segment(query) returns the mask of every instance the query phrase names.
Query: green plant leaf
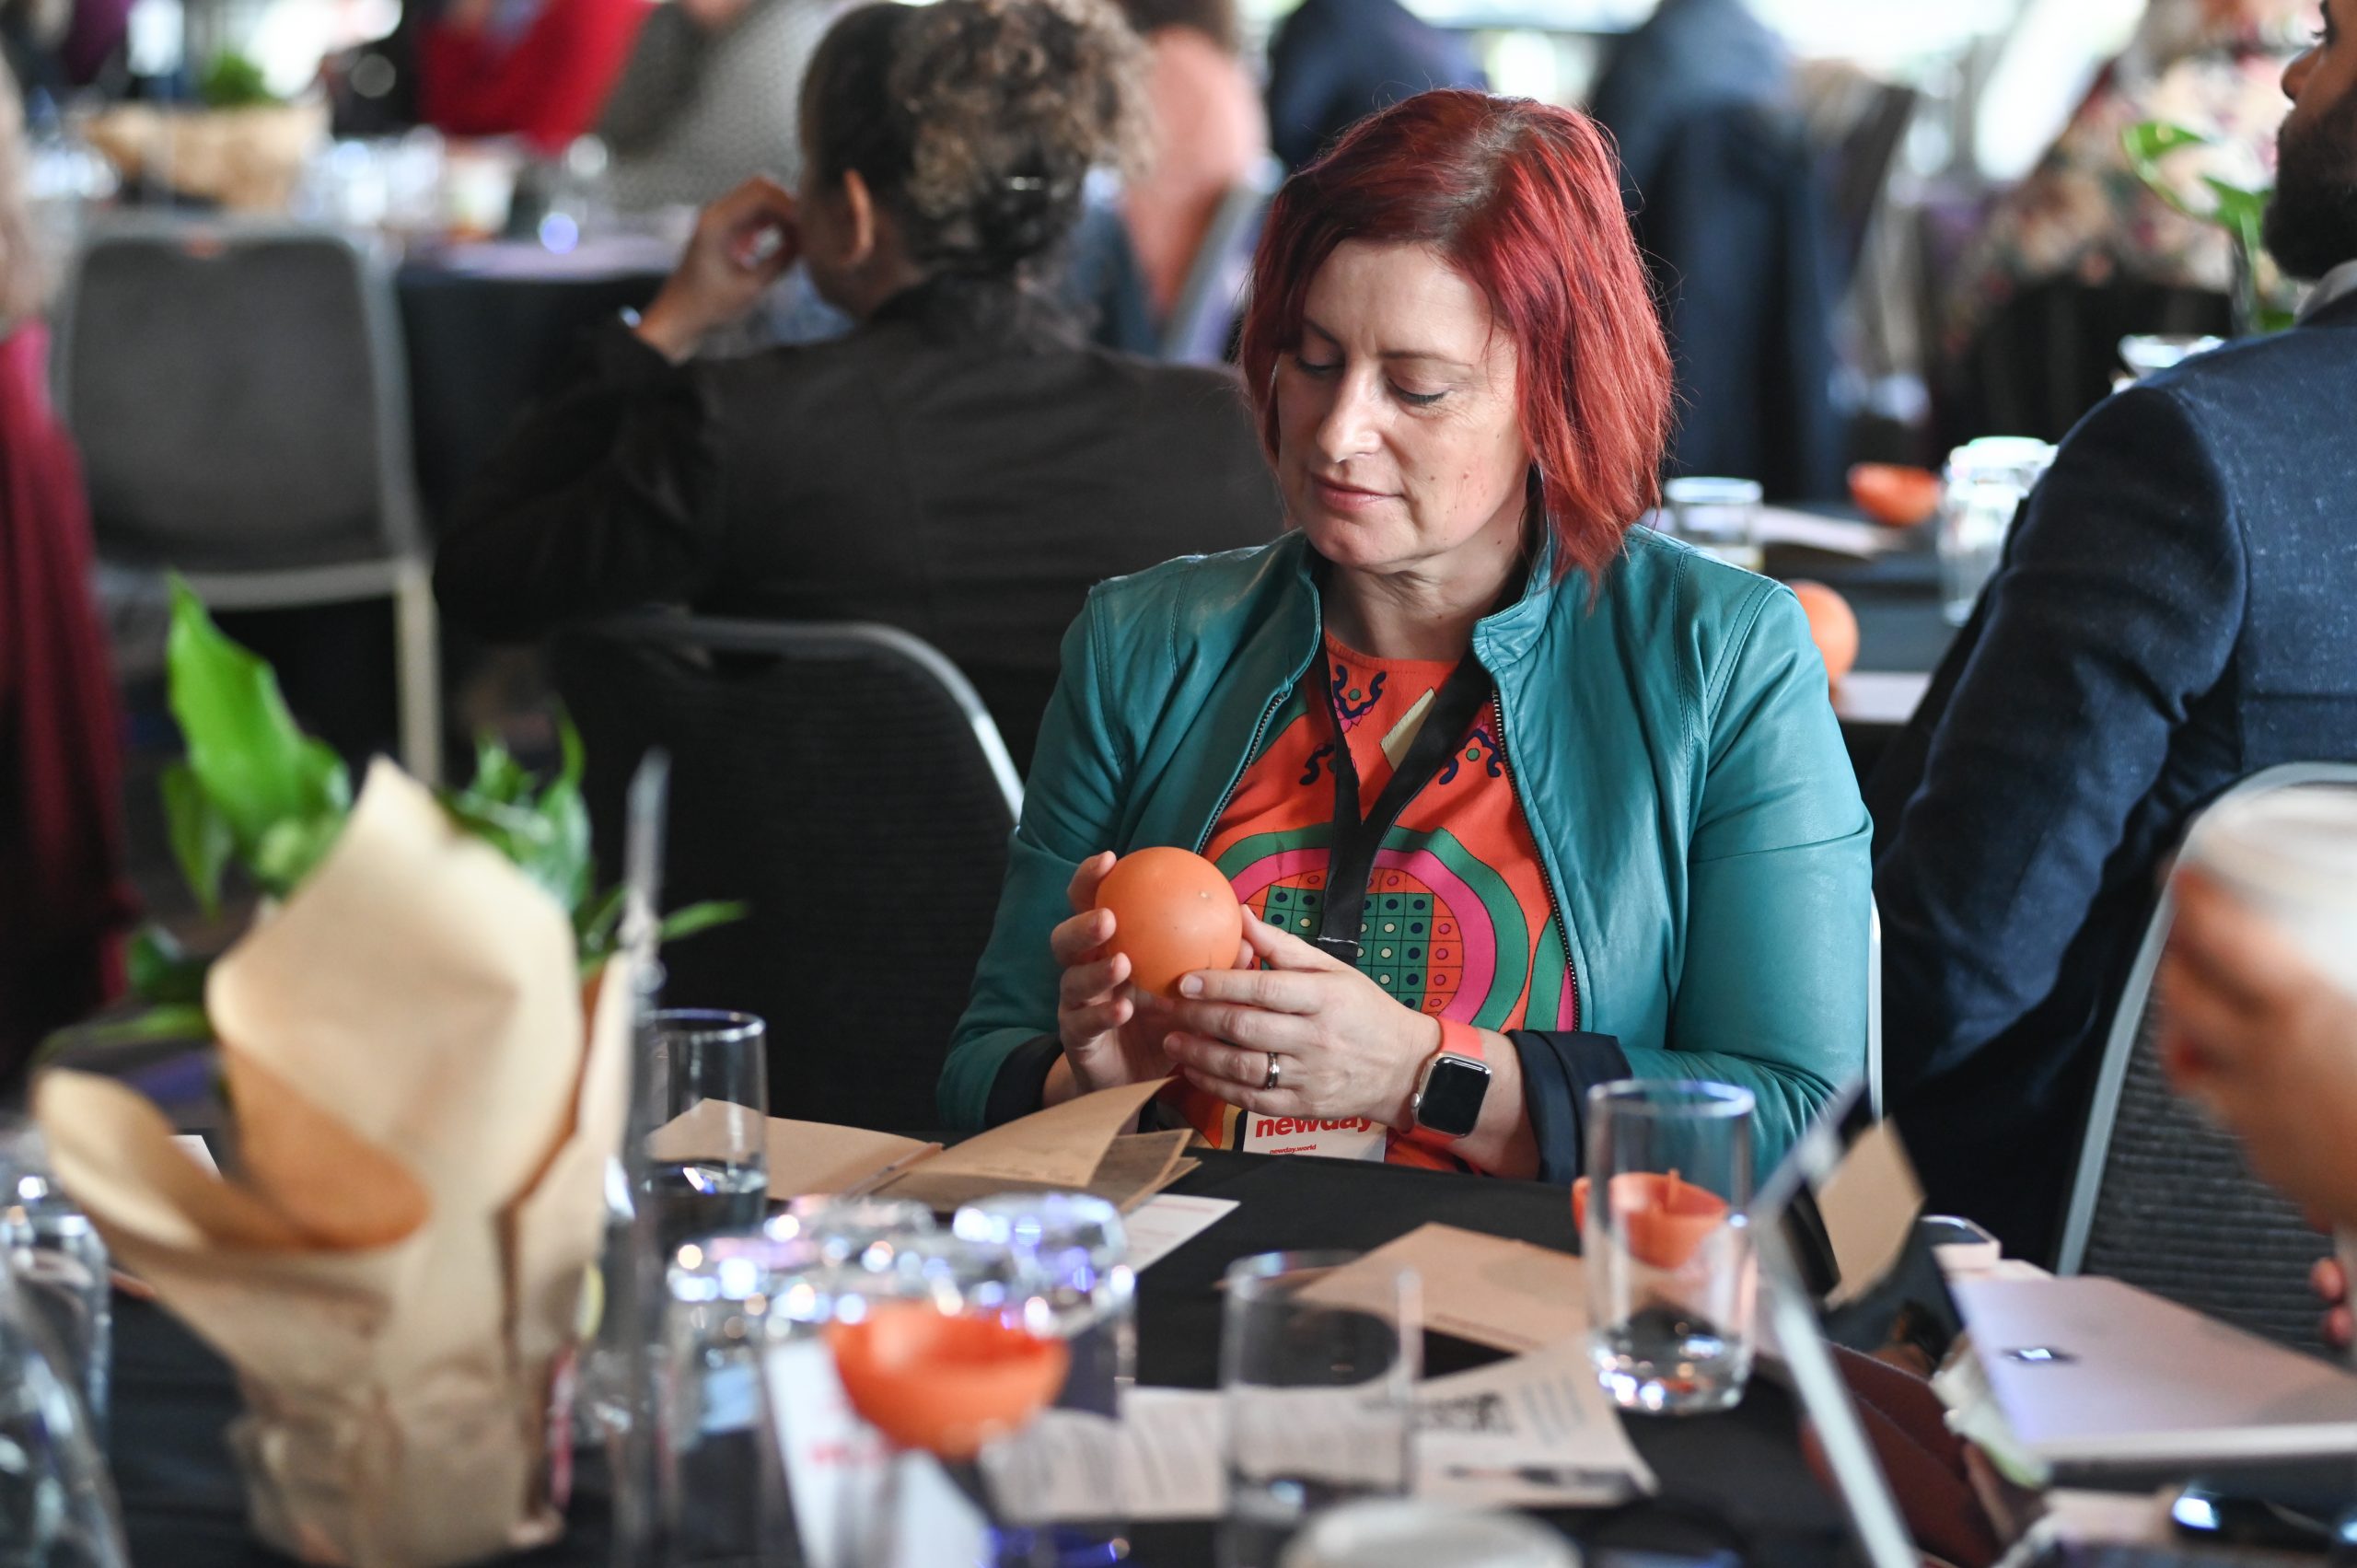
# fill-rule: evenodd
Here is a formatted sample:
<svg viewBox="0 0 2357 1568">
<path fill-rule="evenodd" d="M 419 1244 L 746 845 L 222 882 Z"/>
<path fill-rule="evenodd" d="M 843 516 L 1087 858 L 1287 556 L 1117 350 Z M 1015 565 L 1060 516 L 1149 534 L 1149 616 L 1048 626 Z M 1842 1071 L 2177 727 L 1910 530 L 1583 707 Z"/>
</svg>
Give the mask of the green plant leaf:
<svg viewBox="0 0 2357 1568">
<path fill-rule="evenodd" d="M 576 932 L 583 953 L 610 951 L 613 935 L 619 924 L 625 891 L 621 885 L 618 884 L 605 894 L 580 906 L 575 912 Z"/>
<path fill-rule="evenodd" d="M 236 835 L 227 819 L 215 807 L 189 765 L 184 761 L 168 764 L 160 776 L 159 784 L 172 852 L 187 884 L 208 916 L 218 912 L 221 876 L 236 851 Z"/>
<path fill-rule="evenodd" d="M 332 848 L 344 819 L 339 815 L 282 820 L 266 830 L 249 864 L 257 882 L 266 890 L 281 898 L 292 892 Z"/>
<path fill-rule="evenodd" d="M 212 807 L 230 825 L 238 853 L 251 856 L 273 824 L 343 815 L 350 806 L 349 773 L 332 750 L 296 727 L 270 666 L 221 633 L 199 599 L 177 576 L 172 581 L 172 617 L 167 649 L 171 706 L 187 745 L 189 767 Z"/>
<path fill-rule="evenodd" d="M 154 1004 L 201 1004 L 211 959 L 190 955 L 165 927 L 151 923 L 139 928 L 127 947 L 126 965 L 131 989 L 141 1000 Z"/>
<path fill-rule="evenodd" d="M 742 901 L 705 901 L 683 908 L 665 917 L 658 926 L 659 938 L 666 942 L 681 940 L 714 927 L 740 921 L 749 914 L 749 906 Z"/>
<path fill-rule="evenodd" d="M 33 1056 L 30 1066 L 38 1070 L 66 1050 L 170 1040 L 203 1041 L 213 1040 L 215 1032 L 202 1005 L 171 1004 L 148 1008 L 126 1016 L 75 1025 L 46 1037 Z"/>
</svg>

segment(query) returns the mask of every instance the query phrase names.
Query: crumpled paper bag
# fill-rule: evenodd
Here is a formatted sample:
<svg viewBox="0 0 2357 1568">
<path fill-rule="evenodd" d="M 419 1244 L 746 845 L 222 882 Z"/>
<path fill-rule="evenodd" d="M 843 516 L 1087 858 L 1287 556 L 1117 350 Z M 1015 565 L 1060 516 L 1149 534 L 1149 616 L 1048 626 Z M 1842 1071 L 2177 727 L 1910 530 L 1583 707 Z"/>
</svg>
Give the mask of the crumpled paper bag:
<svg viewBox="0 0 2357 1568">
<path fill-rule="evenodd" d="M 457 830 L 427 790 L 380 761 L 328 859 L 212 969 L 206 991 L 239 1143 L 236 1179 L 204 1172 L 170 1144 L 170 1126 L 154 1106 L 115 1080 L 60 1070 L 39 1083 L 35 1105 L 63 1179 L 126 1265 L 237 1369 L 248 1407 L 231 1431 L 258 1534 L 301 1561 L 368 1568 L 433 1568 L 544 1543 L 560 1533 L 567 1396 L 584 1281 L 604 1238 L 603 1176 L 622 1132 L 633 984 L 620 959 L 608 968 L 586 1031 L 574 934 L 564 911 L 493 849 Z"/>
</svg>

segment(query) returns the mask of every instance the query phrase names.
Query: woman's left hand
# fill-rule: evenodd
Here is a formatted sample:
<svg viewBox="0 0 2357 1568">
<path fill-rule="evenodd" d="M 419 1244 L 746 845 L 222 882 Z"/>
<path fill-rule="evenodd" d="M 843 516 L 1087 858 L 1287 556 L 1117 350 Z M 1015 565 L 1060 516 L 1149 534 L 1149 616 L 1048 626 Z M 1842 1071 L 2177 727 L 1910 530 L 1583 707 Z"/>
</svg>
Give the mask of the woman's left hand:
<svg viewBox="0 0 2357 1568">
<path fill-rule="evenodd" d="M 1245 945 L 1268 969 L 1200 971 L 1183 977 L 1172 1011 L 1179 1029 L 1166 1040 L 1169 1054 L 1193 1086 L 1254 1114 L 1340 1121 L 1364 1117 L 1390 1127 L 1404 1128 L 1422 1068 L 1441 1047 L 1439 1021 L 1409 1009 L 1361 971 L 1247 912 Z M 1272 1059 L 1277 1067 L 1278 1086 L 1266 1087 Z"/>
</svg>

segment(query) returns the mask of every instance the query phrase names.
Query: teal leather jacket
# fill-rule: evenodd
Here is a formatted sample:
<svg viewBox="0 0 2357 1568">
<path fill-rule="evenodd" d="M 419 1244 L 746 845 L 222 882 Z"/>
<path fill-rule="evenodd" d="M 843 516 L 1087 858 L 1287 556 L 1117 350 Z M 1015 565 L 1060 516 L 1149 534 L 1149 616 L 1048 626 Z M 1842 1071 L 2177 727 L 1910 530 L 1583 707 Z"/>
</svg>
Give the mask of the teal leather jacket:
<svg viewBox="0 0 2357 1568">
<path fill-rule="evenodd" d="M 1835 1090 L 1865 1071 L 1871 829 L 1800 608 L 1788 589 L 1638 528 L 1591 598 L 1584 573 L 1552 582 L 1543 555 L 1518 600 L 1478 623 L 1471 648 L 1495 679 L 1505 758 L 1537 842 L 1574 977 L 1578 1034 L 1516 1033 L 1544 1176 L 1559 1181 L 1578 1173 L 1583 1090 L 1608 1076 L 1720 1079 L 1757 1095 L 1755 1167 L 1762 1178 Z M 1320 605 L 1305 538 L 1295 532 L 1266 547 L 1178 561 L 1097 587 L 1063 642 L 1062 679 L 1047 714 L 993 931 L 939 1085 L 941 1112 L 958 1128 L 1033 1106 L 1053 1055 L 1059 971 L 1047 943 L 1077 863 L 1096 852 L 1164 844 L 1202 849 L 1272 713 L 1321 647 Z"/>
</svg>

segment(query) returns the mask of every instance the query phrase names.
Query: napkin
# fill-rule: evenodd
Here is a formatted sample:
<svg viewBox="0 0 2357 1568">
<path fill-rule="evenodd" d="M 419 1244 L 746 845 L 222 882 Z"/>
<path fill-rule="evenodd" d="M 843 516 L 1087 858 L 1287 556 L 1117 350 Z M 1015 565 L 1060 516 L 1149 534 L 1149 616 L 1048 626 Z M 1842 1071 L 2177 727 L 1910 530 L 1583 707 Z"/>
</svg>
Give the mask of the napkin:
<svg viewBox="0 0 2357 1568">
<path fill-rule="evenodd" d="M 213 967 L 205 989 L 234 1121 L 234 1175 L 225 1179 L 185 1158 L 157 1109 L 115 1080 L 60 1070 L 41 1079 L 34 1101 L 61 1177 L 123 1263 L 233 1365 L 247 1406 L 230 1431 L 258 1534 L 305 1562 L 367 1568 L 435 1568 L 547 1542 L 562 1532 L 569 1394 L 585 1280 L 604 1239 L 603 1176 L 622 1132 L 633 983 L 621 959 L 608 967 L 586 1014 L 567 913 L 495 850 L 458 830 L 427 790 L 380 761 L 326 861 Z"/>
</svg>

